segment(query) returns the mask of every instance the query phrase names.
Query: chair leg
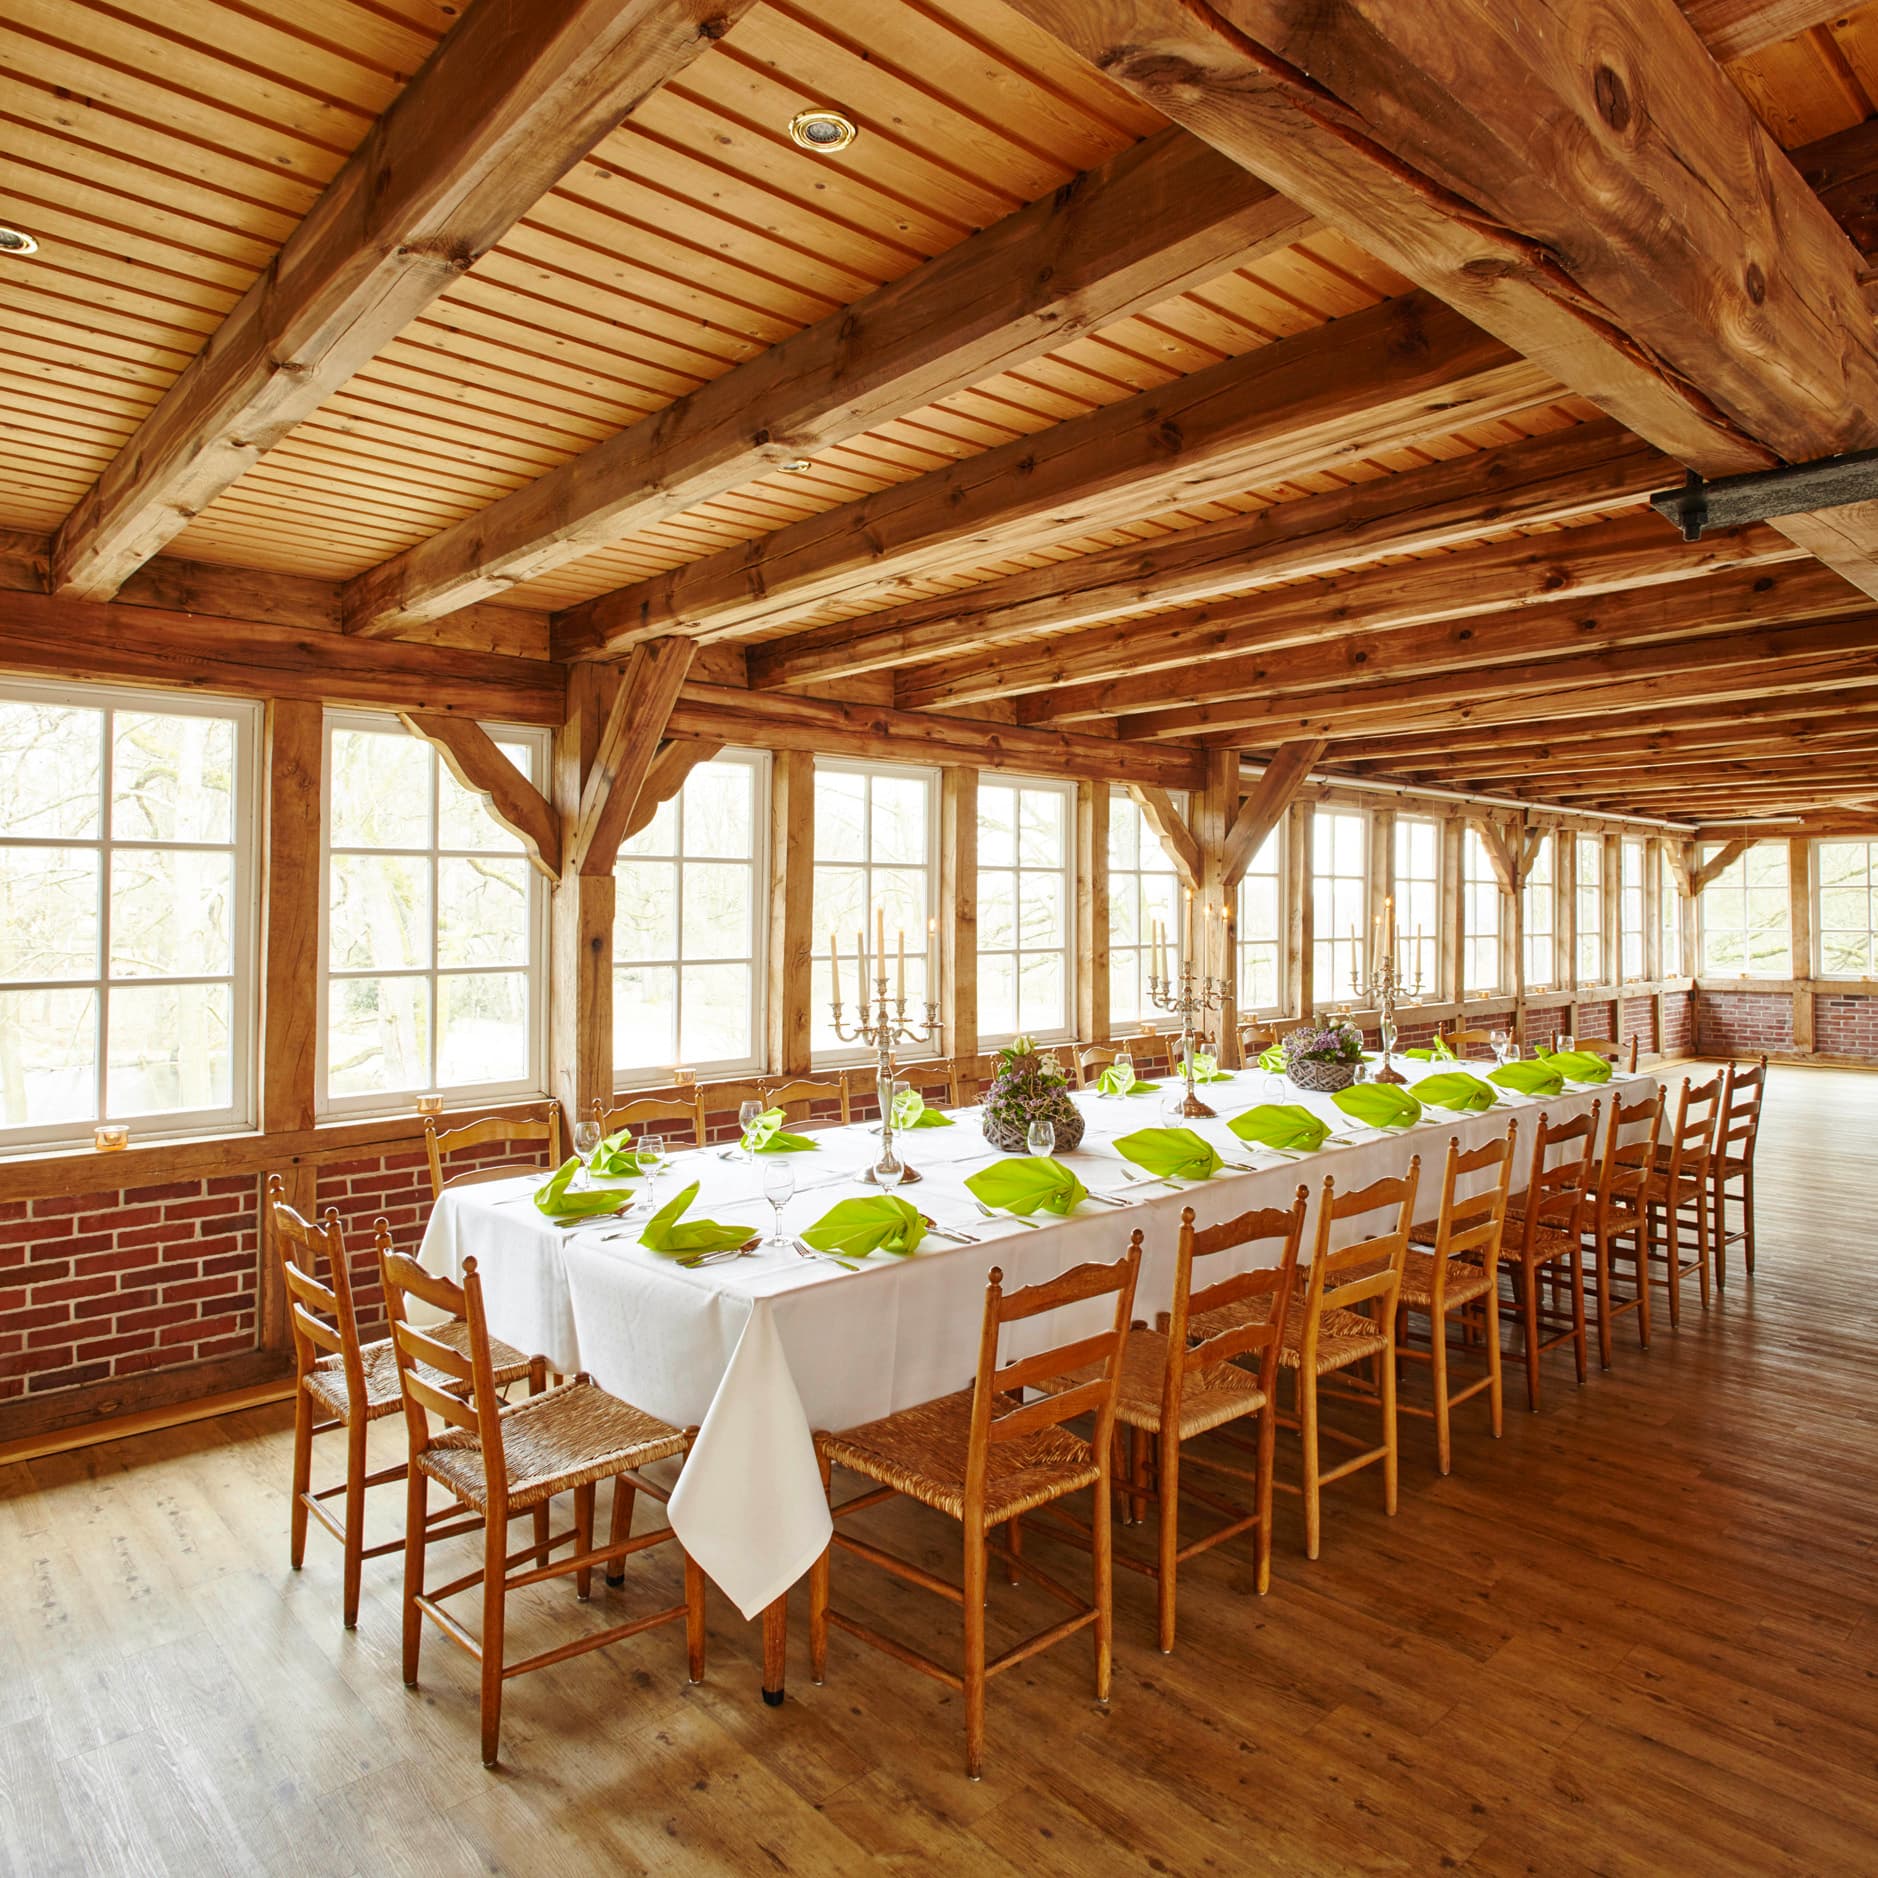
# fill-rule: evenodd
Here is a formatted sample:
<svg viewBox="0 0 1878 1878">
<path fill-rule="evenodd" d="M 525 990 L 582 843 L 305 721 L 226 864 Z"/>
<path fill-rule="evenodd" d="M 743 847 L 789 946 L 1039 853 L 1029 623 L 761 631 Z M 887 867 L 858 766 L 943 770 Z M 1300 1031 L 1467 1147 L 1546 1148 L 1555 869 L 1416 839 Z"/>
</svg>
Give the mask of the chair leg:
<svg viewBox="0 0 1878 1878">
<path fill-rule="evenodd" d="M 705 1576 L 701 1568 L 686 1552 L 684 1558 L 686 1605 L 687 1679 L 694 1684 L 702 1683 L 705 1677 L 706 1649 Z"/>
<path fill-rule="evenodd" d="M 1741 1198 L 1744 1236 L 1744 1262 L 1747 1275 L 1751 1278 L 1755 1271 L 1755 1228 L 1753 1163 L 1749 1160 L 1742 1175 L 1743 1189 Z"/>
<path fill-rule="evenodd" d="M 1146 1435 L 1142 1430 L 1131 1427 L 1128 1432 L 1129 1478 L 1133 1490 L 1129 1497 L 1129 1524 L 1140 1525 L 1145 1520 L 1147 1503 L 1144 1489 L 1147 1471 L 1148 1445 Z"/>
<path fill-rule="evenodd" d="M 1097 1701 L 1106 1706 L 1110 1698 L 1112 1670 L 1113 1620 L 1112 1587 L 1113 1574 L 1112 1527 L 1105 1484 L 1098 1482 L 1093 1498 L 1095 1503 L 1091 1523 L 1092 1584 L 1096 1616 L 1094 1621 L 1095 1693 Z M 980 1632 L 981 1665 L 983 1638 Z"/>
<path fill-rule="evenodd" d="M 539 1566 L 546 1566 L 550 1559 L 549 1541 L 551 1529 L 551 1501 L 545 1500 L 534 1508 L 532 1514 L 533 1534 L 535 1541 L 535 1563 Z"/>
<path fill-rule="evenodd" d="M 1717 1291 L 1725 1291 L 1727 1279 L 1726 1266 L 1726 1182 L 1717 1162 L 1716 1170 L 1712 1173 L 1709 1183 L 1710 1204 L 1715 1228 L 1713 1238 L 1714 1281 Z"/>
<path fill-rule="evenodd" d="M 630 1539 L 636 1499 L 636 1489 L 628 1478 L 623 1475 L 615 1478 L 609 1529 L 609 1545 L 620 1545 Z M 606 1567 L 605 1580 L 610 1587 L 618 1588 L 625 1583 L 625 1564 L 623 1559 L 615 1559 Z"/>
<path fill-rule="evenodd" d="M 1501 1439 L 1503 1432 L 1503 1361 L 1500 1343 L 1499 1300 L 1497 1279 L 1482 1299 L 1487 1351 L 1491 1428 L 1494 1439 Z"/>
<path fill-rule="evenodd" d="M 429 1482 L 414 1464 L 408 1469 L 404 1559 L 404 1579 L 402 1613 L 402 1671 L 406 1686 L 417 1685 L 423 1620 L 417 1601 L 423 1592 L 427 1538 L 426 1507 Z"/>
<path fill-rule="evenodd" d="M 536 1355 L 530 1359 L 529 1370 L 529 1392 L 531 1396 L 543 1393 L 547 1386 L 547 1370 L 544 1356 Z"/>
<path fill-rule="evenodd" d="M 829 1599 L 829 1576 L 832 1538 L 811 1566 L 809 1577 L 809 1647 L 811 1679 L 818 1686 L 824 1683 L 827 1651 L 827 1614 Z M 817 1452 L 824 1498 L 829 1498 L 830 1466 L 826 1456 Z"/>
<path fill-rule="evenodd" d="M 485 1522 L 480 1694 L 481 1753 L 484 1766 L 493 1766 L 497 1763 L 503 1684 L 506 1575 L 507 1511 L 491 1507 Z"/>
<path fill-rule="evenodd" d="M 1007 1567 L 1007 1582 L 1015 1587 L 1020 1583 L 1021 1575 L 1016 1561 L 1022 1556 L 1022 1537 L 1021 1518 L 1015 1516 L 1006 1524 L 1006 1536 L 1010 1557 Z"/>
<path fill-rule="evenodd" d="M 364 1526 L 367 1424 L 362 1415 L 347 1425 L 347 1469 L 344 1528 L 343 1621 L 348 1630 L 356 1628 L 361 1587 Z"/>
<path fill-rule="evenodd" d="M 1637 1270 L 1638 1293 L 1637 1308 L 1640 1348 L 1647 1352 L 1650 1345 L 1651 1323 L 1651 1302 L 1648 1270 L 1642 1235 L 1643 1227 L 1639 1225 L 1634 1243 L 1638 1246 Z"/>
<path fill-rule="evenodd" d="M 1302 1455 L 1302 1490 L 1305 1520 L 1307 1557 L 1312 1560 L 1319 1558 L 1321 1533 L 1321 1495 L 1317 1392 L 1315 1375 L 1307 1376 L 1299 1369 L 1299 1418 Z"/>
<path fill-rule="evenodd" d="M 1179 1544 L 1178 1489 L 1180 1443 L 1177 1431 L 1164 1428 L 1159 1436 L 1159 1506 L 1157 1610 L 1159 1648 L 1163 1654 L 1171 1653 L 1174 1646 L 1176 1617 L 1176 1586 Z"/>
<path fill-rule="evenodd" d="M 1662 1208 L 1667 1277 L 1669 1292 L 1669 1317 L 1672 1330 L 1679 1328 L 1680 1316 L 1680 1292 L 1681 1270 L 1679 1212 L 1673 1201 Z M 1652 1219 L 1656 1212 L 1652 1208 Z"/>
<path fill-rule="evenodd" d="M 1258 1521 L 1255 1531 L 1255 1581 L 1257 1593 L 1262 1596 L 1268 1592 L 1271 1574 L 1271 1518 L 1276 1420 L 1276 1403 L 1269 1398 L 1260 1414 L 1256 1462 L 1255 1505 Z"/>
<path fill-rule="evenodd" d="M 1599 1307 L 1598 1337 L 1600 1367 L 1606 1370 L 1611 1369 L 1613 1352 L 1612 1337 L 1613 1277 L 1611 1248 L 1604 1234 L 1595 1235 L 1595 1284 Z"/>
<path fill-rule="evenodd" d="M 1541 1368 L 1538 1290 L 1535 1271 L 1529 1266 L 1522 1270 L 1522 1323 L 1528 1391 L 1529 1412 L 1538 1413 L 1541 1397 Z"/>
<path fill-rule="evenodd" d="M 1710 1307 L 1712 1295 L 1711 1282 L 1711 1210 L 1708 1203 L 1708 1182 L 1705 1177 L 1695 1182 L 1697 1261 L 1700 1302 L 1705 1311 Z"/>
<path fill-rule="evenodd" d="M 1381 1401 L 1385 1450 L 1384 1457 L 1385 1511 L 1392 1517 L 1397 1511 L 1399 1479 L 1398 1421 L 1396 1400 L 1397 1370 L 1393 1343 L 1385 1341 L 1381 1359 Z"/>
<path fill-rule="evenodd" d="M 303 1387 L 296 1390 L 294 1442 L 292 1466 L 292 1500 L 290 1512 L 290 1562 L 292 1570 L 299 1571 L 303 1566 L 309 1515 L 305 1496 L 310 1492 L 313 1415 L 312 1400 Z"/>
<path fill-rule="evenodd" d="M 589 1482 L 574 1488 L 576 1548 L 578 1555 L 592 1551 L 595 1507 L 595 1483 Z M 581 1566 L 575 1573 L 576 1594 L 579 1601 L 586 1601 L 590 1598 L 592 1571 L 591 1566 Z"/>
<path fill-rule="evenodd" d="M 1451 1472 L 1452 1444 L 1446 1333 L 1447 1326 L 1445 1309 L 1437 1306 L 1429 1312 L 1431 1339 L 1431 1370 L 1438 1473 L 1445 1477 Z"/>
<path fill-rule="evenodd" d="M 968 1779 L 979 1780 L 982 1769 L 986 1695 L 985 1648 L 986 1555 L 984 1530 L 981 1521 L 970 1521 L 964 1531 L 962 1588 L 963 1596 L 964 1648 L 963 1674 L 966 1728 L 966 1771 Z"/>
<path fill-rule="evenodd" d="M 1581 1387 L 1587 1379 L 1588 1363 L 1587 1334 L 1582 1263 L 1582 1241 L 1575 1241 L 1570 1256 L 1570 1284 L 1573 1330 L 1573 1343 L 1577 1381 Z"/>
</svg>

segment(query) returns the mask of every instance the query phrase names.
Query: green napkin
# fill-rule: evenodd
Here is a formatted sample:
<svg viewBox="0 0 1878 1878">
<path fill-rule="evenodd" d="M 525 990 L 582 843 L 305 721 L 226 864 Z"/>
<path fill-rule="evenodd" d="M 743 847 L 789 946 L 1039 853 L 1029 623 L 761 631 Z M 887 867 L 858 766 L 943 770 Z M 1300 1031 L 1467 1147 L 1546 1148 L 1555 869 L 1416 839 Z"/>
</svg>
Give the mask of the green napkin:
<svg viewBox="0 0 1878 1878">
<path fill-rule="evenodd" d="M 1494 1106 L 1499 1099 L 1497 1092 L 1491 1085 L 1464 1071 L 1453 1071 L 1422 1078 L 1414 1086 L 1414 1094 L 1419 1101 L 1452 1111 L 1477 1112 Z"/>
<path fill-rule="evenodd" d="M 1368 1126 L 1397 1129 L 1406 1128 L 1421 1119 L 1422 1109 L 1420 1102 L 1398 1086 L 1384 1083 L 1362 1083 L 1334 1092 L 1332 1099 L 1344 1112 Z"/>
<path fill-rule="evenodd" d="M 1425 1061 L 1458 1061 L 1456 1054 L 1444 1039 L 1437 1035 L 1432 1046 L 1427 1048 L 1414 1048 L 1403 1052 L 1408 1058 Z"/>
<path fill-rule="evenodd" d="M 878 1250 L 904 1256 L 913 1253 L 927 1232 L 924 1220 L 918 1209 L 897 1195 L 885 1194 L 841 1200 L 801 1236 L 804 1242 L 817 1250 L 861 1259 Z"/>
<path fill-rule="evenodd" d="M 699 1183 L 693 1182 L 648 1221 L 640 1237 L 640 1243 L 657 1252 L 675 1255 L 714 1251 L 740 1246 L 752 1237 L 757 1229 L 746 1225 L 730 1224 L 703 1219 L 680 1223 L 681 1217 L 699 1191 Z"/>
<path fill-rule="evenodd" d="M 783 1131 L 781 1125 L 785 1118 L 785 1110 L 771 1109 L 763 1112 L 744 1129 L 741 1139 L 743 1147 L 750 1152 L 792 1152 L 816 1149 L 818 1144 L 807 1137 Z"/>
<path fill-rule="evenodd" d="M 589 1157 L 588 1164 L 593 1173 L 605 1176 L 615 1176 L 631 1174 L 641 1171 L 639 1157 L 631 1145 L 633 1136 L 629 1128 L 605 1137 Z"/>
<path fill-rule="evenodd" d="M 916 1089 L 908 1088 L 900 1091 L 893 1098 L 891 1112 L 894 1127 L 898 1130 L 951 1126 L 955 1125 L 952 1117 L 928 1107 L 922 1094 Z"/>
<path fill-rule="evenodd" d="M 1573 1050 L 1551 1053 L 1541 1060 L 1568 1080 L 1583 1083 L 1603 1083 L 1611 1078 L 1612 1064 L 1596 1052 Z"/>
<path fill-rule="evenodd" d="M 1041 1210 L 1065 1216 L 1087 1197 L 1087 1190 L 1076 1174 L 1054 1158 L 1031 1156 L 999 1161 L 968 1177 L 965 1184 L 985 1205 L 1024 1215 Z"/>
<path fill-rule="evenodd" d="M 1137 1077 L 1131 1067 L 1126 1069 L 1111 1064 L 1101 1072 L 1097 1081 L 1098 1092 L 1104 1096 L 1127 1095 L 1147 1095 L 1155 1092 L 1160 1085 Z"/>
<path fill-rule="evenodd" d="M 1194 1082 L 1214 1082 L 1232 1079 L 1231 1073 L 1219 1070 L 1216 1056 L 1205 1052 L 1195 1051 L 1193 1059 Z M 1184 1061 L 1176 1069 L 1176 1074 L 1184 1077 L 1185 1068 Z"/>
<path fill-rule="evenodd" d="M 1563 1088 L 1563 1074 L 1549 1063 L 1535 1060 L 1516 1059 L 1488 1073 L 1491 1082 L 1527 1095 L 1540 1096 L 1558 1093 Z"/>
<path fill-rule="evenodd" d="M 1206 1140 L 1190 1128 L 1144 1128 L 1117 1139 L 1113 1146 L 1123 1157 L 1156 1176 L 1189 1179 L 1208 1179 L 1221 1165 L 1220 1157 Z"/>
<path fill-rule="evenodd" d="M 1241 1139 L 1271 1148 L 1312 1152 L 1321 1147 L 1329 1132 L 1329 1124 L 1299 1104 L 1268 1104 L 1255 1106 L 1227 1122 L 1230 1130 Z"/>
<path fill-rule="evenodd" d="M 1275 1043 L 1266 1048 L 1260 1055 L 1258 1062 L 1260 1069 L 1272 1073 L 1283 1074 L 1287 1068 L 1282 1045 Z"/>
<path fill-rule="evenodd" d="M 574 1218 L 618 1212 L 630 1198 L 630 1190 L 620 1187 L 569 1191 L 569 1183 L 581 1165 L 579 1156 L 569 1158 L 535 1194 L 534 1202 L 541 1213 L 550 1218 Z"/>
</svg>

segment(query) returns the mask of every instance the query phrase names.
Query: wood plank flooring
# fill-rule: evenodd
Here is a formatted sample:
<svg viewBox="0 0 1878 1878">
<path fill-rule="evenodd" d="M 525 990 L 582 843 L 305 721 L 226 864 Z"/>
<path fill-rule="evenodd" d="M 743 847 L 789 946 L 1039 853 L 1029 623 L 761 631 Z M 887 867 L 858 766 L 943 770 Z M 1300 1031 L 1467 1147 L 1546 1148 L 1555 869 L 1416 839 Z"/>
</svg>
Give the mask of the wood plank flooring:
<svg viewBox="0 0 1878 1878">
<path fill-rule="evenodd" d="M 509 1685 L 500 1771 L 479 1766 L 472 1665 L 432 1631 L 417 1693 L 399 1682 L 396 1561 L 369 1562 L 359 1631 L 339 1627 L 338 1549 L 315 1532 L 303 1574 L 286 1570 L 287 1411 L 273 1407 L 0 1471 L 0 1874 L 695 1872 L 1868 1873 L 1878 1869 L 1878 1234 L 1878 1076 L 1777 1068 L 1762 1143 L 1760 1275 L 1750 1287 L 1739 1270 L 1705 1318 L 1690 1287 L 1683 1330 L 1641 1357 L 1624 1319 L 1614 1369 L 1576 1390 L 1563 1352 L 1547 1360 L 1544 1411 L 1532 1417 L 1511 1369 L 1505 1439 L 1462 1411 L 1452 1478 L 1436 1478 L 1427 1423 L 1406 1422 L 1401 1513 L 1386 1520 L 1373 1475 L 1330 1490 L 1323 1560 L 1304 1561 L 1295 1501 L 1281 1503 L 1272 1592 L 1257 1600 L 1238 1547 L 1185 1567 L 1178 1653 L 1154 1651 L 1151 1584 L 1120 1572 L 1113 1708 L 1095 1707 L 1082 1640 L 1036 1658 L 992 1685 L 986 1779 L 965 1782 L 957 1698 L 838 1635 L 825 1688 L 809 1684 L 797 1609 L 786 1707 L 758 1703 L 758 1635 L 714 1597 L 708 1682 L 685 1687 L 681 1635 L 671 1628 Z M 676 1561 L 664 1550 L 584 1611 L 565 1586 L 533 1594 L 509 1647 L 517 1654 L 676 1588 Z M 838 1557 L 837 1597 L 910 1636 L 951 1642 L 954 1613 Z M 906 1509 L 884 1517 L 891 1542 L 955 1573 L 956 1528 Z M 994 1585 L 997 1622 L 1029 1627 L 1050 1607 Z M 396 1530 L 402 1495 L 380 1490 L 373 1537 Z M 375 1429 L 375 1462 L 397 1457 L 396 1422 Z"/>
</svg>

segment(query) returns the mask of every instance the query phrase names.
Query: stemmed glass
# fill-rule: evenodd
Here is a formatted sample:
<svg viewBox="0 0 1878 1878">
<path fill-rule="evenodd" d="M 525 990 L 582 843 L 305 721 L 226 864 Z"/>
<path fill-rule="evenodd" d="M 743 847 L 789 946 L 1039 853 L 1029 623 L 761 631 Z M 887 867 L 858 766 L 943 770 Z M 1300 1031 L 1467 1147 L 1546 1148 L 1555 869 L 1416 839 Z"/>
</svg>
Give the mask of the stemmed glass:
<svg viewBox="0 0 1878 1878">
<path fill-rule="evenodd" d="M 1026 1144 L 1031 1156 L 1048 1157 L 1054 1154 L 1056 1142 L 1054 1123 L 1045 1119 L 1038 1119 L 1030 1122 L 1026 1132 Z"/>
<path fill-rule="evenodd" d="M 1117 1073 L 1117 1081 L 1125 1088 L 1132 1083 L 1134 1068 L 1134 1064 L 1131 1052 L 1125 1048 L 1120 1048 L 1112 1059 L 1112 1066 Z"/>
<path fill-rule="evenodd" d="M 587 1189 L 592 1183 L 590 1159 L 600 1144 L 602 1137 L 600 1123 L 590 1118 L 578 1121 L 573 1131 L 574 1148 L 581 1165 L 571 1185 L 578 1189 Z"/>
<path fill-rule="evenodd" d="M 1572 1051 L 1575 1047 L 1575 1040 L 1573 1034 L 1568 1032 L 1560 1032 L 1555 1037 L 1554 1044 L 1555 1050 L 1561 1053 Z"/>
<path fill-rule="evenodd" d="M 749 1128 L 765 1111 L 763 1103 L 756 1099 L 746 1099 L 739 1105 L 738 1118 L 742 1134 L 747 1135 Z M 742 1149 L 742 1158 L 747 1162 L 754 1162 L 754 1153 L 746 1144 Z"/>
<path fill-rule="evenodd" d="M 656 1187 L 657 1178 L 665 1158 L 665 1143 L 662 1135 L 648 1133 L 640 1136 L 635 1144 L 639 1169 L 646 1178 L 645 1197 L 650 1207 Z"/>
<path fill-rule="evenodd" d="M 1512 1038 L 1509 1031 L 1497 1028 L 1489 1031 L 1489 1042 L 1496 1060 L 1502 1066 L 1508 1061 Z"/>
<path fill-rule="evenodd" d="M 795 1196 L 796 1180 L 794 1166 L 787 1156 L 777 1156 L 767 1161 L 763 1170 L 763 1193 L 773 1212 L 774 1221 L 772 1233 L 766 1243 L 772 1246 L 781 1246 L 786 1243 L 781 1224 L 782 1210 Z"/>
</svg>

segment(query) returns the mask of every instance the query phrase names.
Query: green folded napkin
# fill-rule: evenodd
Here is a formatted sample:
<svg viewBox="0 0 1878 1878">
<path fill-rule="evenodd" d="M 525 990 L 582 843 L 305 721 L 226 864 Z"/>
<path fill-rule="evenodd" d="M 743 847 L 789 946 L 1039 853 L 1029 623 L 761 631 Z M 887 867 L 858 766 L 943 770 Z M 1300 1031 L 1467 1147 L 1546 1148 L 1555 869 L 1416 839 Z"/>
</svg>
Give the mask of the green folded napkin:
<svg viewBox="0 0 1878 1878">
<path fill-rule="evenodd" d="M 631 1199 L 630 1189 L 618 1186 L 602 1189 L 569 1190 L 569 1183 L 581 1166 L 579 1156 L 569 1158 L 535 1194 L 534 1203 L 541 1213 L 551 1218 L 574 1218 L 617 1212 Z"/>
<path fill-rule="evenodd" d="M 1456 1061 L 1460 1060 L 1445 1040 L 1437 1037 L 1433 1045 L 1426 1048 L 1417 1047 L 1406 1050 L 1403 1054 L 1410 1059 L 1425 1061 Z"/>
<path fill-rule="evenodd" d="M 1517 1059 L 1488 1073 L 1491 1082 L 1527 1095 L 1540 1096 L 1558 1093 L 1563 1088 L 1563 1076 L 1559 1070 L 1542 1061 Z"/>
<path fill-rule="evenodd" d="M 1568 1080 L 1583 1083 L 1602 1083 L 1611 1079 L 1612 1064 L 1596 1052 L 1573 1050 L 1552 1053 L 1541 1059 L 1547 1065 L 1555 1069 Z"/>
<path fill-rule="evenodd" d="M 1255 1106 L 1227 1122 L 1230 1130 L 1241 1139 L 1275 1149 L 1314 1152 L 1321 1147 L 1329 1132 L 1329 1124 L 1299 1104 L 1268 1104 Z"/>
<path fill-rule="evenodd" d="M 1396 1129 L 1405 1128 L 1421 1120 L 1422 1106 L 1417 1099 L 1398 1086 L 1384 1083 L 1360 1083 L 1335 1092 L 1331 1099 L 1345 1112 L 1367 1126 Z"/>
<path fill-rule="evenodd" d="M 878 1250 L 904 1256 L 915 1252 L 927 1229 L 919 1209 L 896 1195 L 883 1194 L 842 1200 L 800 1236 L 814 1250 L 861 1259 Z"/>
<path fill-rule="evenodd" d="M 1196 1083 L 1232 1080 L 1231 1073 L 1219 1069 L 1216 1056 L 1205 1052 L 1195 1051 L 1193 1061 L 1193 1078 Z M 1176 1068 L 1176 1074 L 1185 1077 L 1184 1059 Z"/>
<path fill-rule="evenodd" d="M 783 1109 L 771 1109 L 763 1112 L 744 1129 L 741 1137 L 743 1148 L 752 1153 L 771 1153 L 792 1152 L 817 1149 L 818 1144 L 809 1138 L 784 1131 L 781 1125 L 786 1117 Z"/>
<path fill-rule="evenodd" d="M 1189 1179 L 1208 1179 L 1221 1165 L 1220 1157 L 1208 1142 L 1191 1129 L 1161 1127 L 1138 1130 L 1116 1140 L 1114 1146 L 1121 1156 L 1155 1176 Z"/>
<path fill-rule="evenodd" d="M 1111 1064 L 1101 1072 L 1097 1080 L 1098 1093 L 1105 1096 L 1153 1094 L 1158 1088 L 1159 1084 L 1138 1078 L 1131 1067 L 1125 1069 Z"/>
<path fill-rule="evenodd" d="M 674 1255 L 714 1251 L 740 1246 L 753 1237 L 758 1229 L 750 1226 L 699 1219 L 680 1223 L 681 1217 L 699 1191 L 699 1183 L 693 1182 L 648 1221 L 640 1237 L 641 1244 L 657 1252 Z"/>
<path fill-rule="evenodd" d="M 626 1128 L 604 1138 L 589 1157 L 588 1165 L 593 1173 L 604 1176 L 630 1175 L 642 1170 L 637 1152 L 632 1147 L 632 1131 Z"/>
<path fill-rule="evenodd" d="M 891 1112 L 894 1127 L 898 1130 L 954 1126 L 953 1118 L 938 1110 L 928 1107 L 921 1092 L 908 1087 L 899 1091 L 893 1098 Z"/>
<path fill-rule="evenodd" d="M 1273 1073 L 1283 1074 L 1287 1068 L 1282 1045 L 1275 1043 L 1266 1048 L 1259 1056 L 1258 1063 L 1261 1070 Z"/>
<path fill-rule="evenodd" d="M 1497 1092 L 1491 1085 L 1464 1071 L 1452 1071 L 1418 1079 L 1414 1086 L 1414 1095 L 1420 1102 L 1453 1111 L 1478 1112 L 1494 1106 L 1499 1100 Z"/>
<path fill-rule="evenodd" d="M 1087 1196 L 1087 1190 L 1075 1173 L 1052 1157 L 1030 1156 L 999 1161 L 966 1178 L 966 1186 L 984 1205 L 1024 1215 L 1042 1210 L 1065 1216 Z"/>
</svg>

